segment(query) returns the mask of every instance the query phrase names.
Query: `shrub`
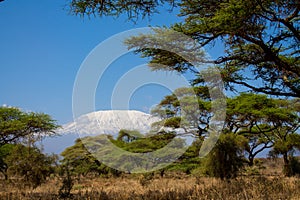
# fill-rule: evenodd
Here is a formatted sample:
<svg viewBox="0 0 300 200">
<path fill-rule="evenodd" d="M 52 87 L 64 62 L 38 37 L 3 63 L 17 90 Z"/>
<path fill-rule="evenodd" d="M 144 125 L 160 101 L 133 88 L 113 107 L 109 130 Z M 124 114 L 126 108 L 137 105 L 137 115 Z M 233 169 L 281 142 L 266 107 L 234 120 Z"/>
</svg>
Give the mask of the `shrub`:
<svg viewBox="0 0 300 200">
<path fill-rule="evenodd" d="M 236 135 L 232 133 L 226 134 L 221 134 L 220 138 L 212 150 L 207 156 L 204 160 L 204 172 L 208 175 L 214 177 L 225 179 L 235 178 L 239 170 L 243 165 L 243 158 L 242 154 L 243 150 L 243 144 L 246 139 L 242 136 Z"/>
</svg>

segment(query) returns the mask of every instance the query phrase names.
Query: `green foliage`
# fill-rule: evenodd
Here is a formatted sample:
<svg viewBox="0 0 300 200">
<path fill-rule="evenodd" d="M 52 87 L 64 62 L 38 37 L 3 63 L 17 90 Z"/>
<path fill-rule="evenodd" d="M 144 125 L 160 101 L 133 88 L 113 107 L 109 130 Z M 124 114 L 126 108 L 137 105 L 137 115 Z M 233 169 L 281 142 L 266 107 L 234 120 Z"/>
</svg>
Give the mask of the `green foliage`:
<svg viewBox="0 0 300 200">
<path fill-rule="evenodd" d="M 262 92 L 268 94 L 299 97 L 299 30 L 299 3 L 296 1 L 275 1 L 263 0 L 259 1 L 243 0 L 218 1 L 209 3 L 199 0 L 198 3 L 199 7 L 195 5 L 195 1 L 184 1 L 183 5 L 182 14 L 186 17 L 185 23 L 181 24 L 176 24 L 174 28 L 199 40 L 202 45 L 207 46 L 215 41 L 221 40 L 226 53 L 215 60 L 213 62 L 219 65 L 222 72 L 223 79 L 233 87 L 237 84 L 248 88 L 256 92 Z M 260 80 L 264 84 L 255 84 L 255 80 Z M 244 73 L 246 69 L 250 73 Z"/>
<path fill-rule="evenodd" d="M 177 161 L 173 163 L 169 166 L 166 169 L 170 171 L 179 171 L 184 172 L 187 174 L 189 174 L 194 170 L 200 167 L 202 163 L 200 162 L 201 160 L 199 156 L 199 152 L 203 141 L 198 138 L 198 139 L 195 140 L 186 151 Z"/>
<path fill-rule="evenodd" d="M 189 88 L 185 87 L 176 89 L 173 94 L 165 96 L 161 101 L 151 112 L 153 115 L 161 117 L 164 120 L 162 120 L 151 125 L 154 129 L 158 129 L 162 127 L 167 127 L 173 130 L 177 128 L 182 128 L 186 130 L 187 134 L 192 134 L 200 138 L 204 137 L 207 133 L 209 126 L 209 121 L 212 116 L 211 109 L 211 105 L 210 98 L 208 92 L 208 88 L 203 86 L 198 86 Z"/>
<path fill-rule="evenodd" d="M 135 153 L 145 153 L 154 151 L 163 147 L 169 143 L 176 135 L 172 132 L 168 133 L 164 132 L 161 132 L 161 133 L 153 135 L 149 137 L 137 138 L 136 140 L 132 140 L 129 142 L 122 140 L 111 140 L 115 145 L 127 151 Z M 118 138 L 120 138 L 120 134 L 123 135 L 123 131 L 122 130 L 119 134 Z"/>
<path fill-rule="evenodd" d="M 24 112 L 17 108 L 9 107 L 0 107 L 0 172 L 4 175 L 7 180 L 9 176 L 14 176 L 21 177 L 23 181 L 24 181 L 32 185 L 30 186 L 36 187 L 45 181 L 48 176 L 53 173 L 55 161 L 57 160 L 56 155 L 44 155 L 34 144 L 37 140 L 41 140 L 43 137 L 56 135 L 55 130 L 59 127 L 53 119 L 48 114 L 29 112 Z M 26 147 L 22 144 L 28 145 Z"/>
<path fill-rule="evenodd" d="M 217 177 L 223 179 L 228 179 L 236 177 L 238 172 L 243 165 L 243 158 L 242 153 L 244 149 L 244 146 L 246 142 L 245 138 L 232 133 L 222 134 L 219 139 L 217 143 L 212 150 L 204 160 L 204 172 L 210 176 Z"/>
<path fill-rule="evenodd" d="M 129 19 L 150 15 L 161 5 L 173 3 L 179 6 L 181 21 L 163 30 L 154 29 L 155 35 L 146 34 L 130 38 L 126 43 L 129 48 L 136 49 L 136 53 L 140 53 L 142 57 L 151 57 L 150 65 L 153 69 L 172 70 L 182 73 L 192 70 L 198 78 L 194 78 L 194 83 L 204 83 L 203 76 L 195 70 L 187 55 L 199 55 L 200 59 L 196 60 L 201 64 L 211 63 L 217 65 L 221 72 L 222 77 L 228 89 L 236 90 L 238 85 L 253 91 L 273 95 L 293 97 L 299 97 L 300 92 L 299 83 L 299 63 L 299 42 L 300 38 L 299 29 L 299 4 L 298 0 L 282 1 L 260 0 L 256 1 L 250 0 L 214 0 L 210 1 L 204 0 L 159 1 L 122 1 L 121 5 L 119 1 L 98 1 L 74 0 L 71 4 L 74 13 L 87 14 L 94 14 L 118 16 L 123 13 L 127 13 Z M 224 48 L 224 53 L 215 59 L 209 58 L 203 52 L 199 51 L 200 47 L 213 47 L 217 44 Z M 198 45 L 184 45 L 185 39 L 181 38 L 176 34 L 172 34 L 171 29 L 189 36 L 197 41 Z M 179 46 L 183 48 L 177 52 L 167 51 L 165 47 L 177 51 Z"/>
<path fill-rule="evenodd" d="M 62 183 L 62 185 L 59 190 L 58 193 L 60 199 L 67 199 L 72 197 L 71 191 L 74 185 L 74 183 L 70 173 L 69 166 L 67 163 L 66 165 L 62 166 L 61 169 L 61 176 L 63 176 Z"/>
<path fill-rule="evenodd" d="M 270 98 L 265 95 L 261 95 L 248 93 L 243 93 L 233 98 L 228 98 L 227 103 L 227 109 L 226 130 L 238 134 L 245 136 L 248 140 L 248 145 L 245 150 L 248 156 L 248 163 L 251 167 L 256 155 L 264 150 L 274 146 L 275 151 L 279 154 L 287 153 L 292 150 L 296 146 L 298 134 L 295 133 L 299 127 L 299 117 L 298 112 L 295 107 L 291 105 L 294 100 L 274 99 Z M 293 144 L 288 141 L 293 141 Z M 295 139 L 289 139 L 290 137 Z"/>
<path fill-rule="evenodd" d="M 137 131 L 127 130 L 122 129 L 122 131 L 121 129 L 118 135 L 117 140 L 121 141 L 126 142 L 128 143 L 138 139 L 139 137 L 140 139 L 143 135 Z"/>
<path fill-rule="evenodd" d="M 155 1 L 149 0 L 125 1 L 117 0 L 99 1 L 93 0 L 95 1 L 83 0 L 71 0 L 70 4 L 71 12 L 77 15 L 83 15 L 81 16 L 87 15 L 114 16 L 118 16 L 124 13 L 128 16 L 129 19 L 136 19 L 140 16 L 143 18 L 159 11 L 156 8 L 156 7 L 167 3 L 171 5 L 171 7 L 175 6 L 175 0 L 165 0 Z"/>
<path fill-rule="evenodd" d="M 104 165 L 99 161 L 87 150 L 82 141 L 82 139 L 77 139 L 74 145 L 65 149 L 61 154 L 63 158 L 61 162 L 63 166 L 67 166 L 69 171 L 74 175 L 87 175 L 88 173 L 107 174 L 111 172 L 115 173 L 109 168 Z"/>
<path fill-rule="evenodd" d="M 22 141 L 26 140 L 31 143 L 42 138 L 42 137 L 55 135 L 55 130 L 60 127 L 56 123 L 56 121 L 52 119 L 49 115 L 41 113 L 28 112 L 24 112 L 17 108 L 5 107 L 0 107 L 0 145 Z"/>
<path fill-rule="evenodd" d="M 290 156 L 288 166 L 287 165 L 284 169 L 284 174 L 291 176 L 298 175 L 300 175 L 300 164 L 299 159 L 293 156 Z"/>
<path fill-rule="evenodd" d="M 148 169 L 152 170 L 164 168 L 167 164 L 173 161 L 177 158 L 183 153 L 183 149 L 187 148 L 184 140 L 180 138 L 175 138 L 175 134 L 171 132 L 160 132 L 155 134 L 151 133 L 142 138 L 140 137 L 129 141 L 123 137 L 117 137 L 117 139 L 105 135 L 101 135 L 93 137 L 87 137 L 82 139 L 82 141 L 87 148 L 92 154 L 91 156 L 93 156 L 110 167 L 118 170 L 123 171 L 130 173 L 143 173 Z M 126 131 L 125 138 L 128 138 L 127 135 L 130 131 Z M 124 129 L 120 134 L 124 137 Z"/>
<path fill-rule="evenodd" d="M 273 152 L 277 154 L 282 154 L 291 152 L 295 151 L 295 148 L 299 147 L 300 139 L 300 135 L 296 133 L 292 133 L 292 134 L 285 135 L 284 137 L 279 137 L 277 141 L 276 139 L 273 149 Z M 280 136 L 279 134 L 278 136 Z"/>
<path fill-rule="evenodd" d="M 276 139 L 278 139 L 274 142 L 274 146 L 270 154 L 281 155 L 283 156 L 284 164 L 284 166 L 283 171 L 286 176 L 292 176 L 296 174 L 299 174 L 299 165 L 300 167 L 299 162 L 293 155 L 293 154 L 297 149 L 299 150 L 300 139 L 300 135 L 297 133 L 292 133 L 288 134 L 287 130 L 282 130 L 282 127 L 276 135 Z"/>
<path fill-rule="evenodd" d="M 5 160 L 6 160 L 7 156 L 9 156 L 9 155 L 15 146 L 16 145 L 10 144 L 6 144 L 1 146 L 0 147 L 0 171 L 5 177 L 5 179 L 8 179 L 7 170 L 9 166 L 8 165 Z"/>
<path fill-rule="evenodd" d="M 13 176 L 18 176 L 22 178 L 24 182 L 29 183 L 34 187 L 36 187 L 45 182 L 46 178 L 50 176 L 50 174 L 54 172 L 54 166 L 57 159 L 56 155 L 44 155 L 38 148 L 34 147 L 29 147 L 19 144 L 15 145 L 10 150 L 9 155 L 6 156 L 5 161 L 8 167 L 7 171 L 8 175 Z"/>
</svg>

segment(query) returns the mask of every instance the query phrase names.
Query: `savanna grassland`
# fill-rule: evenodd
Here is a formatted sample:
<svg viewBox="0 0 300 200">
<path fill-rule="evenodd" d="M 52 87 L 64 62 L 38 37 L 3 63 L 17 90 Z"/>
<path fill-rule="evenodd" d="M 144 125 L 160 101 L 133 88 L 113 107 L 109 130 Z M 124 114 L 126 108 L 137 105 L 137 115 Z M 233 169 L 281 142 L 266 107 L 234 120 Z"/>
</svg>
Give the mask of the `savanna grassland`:
<svg viewBox="0 0 300 200">
<path fill-rule="evenodd" d="M 121 126 L 117 137 L 106 135 L 101 132 L 77 139 L 72 146 L 67 147 L 58 155 L 45 153 L 39 142 L 45 138 L 59 135 L 58 129 L 63 128 L 54 118 L 47 114 L 25 110 L 37 110 L 48 105 L 48 101 L 42 101 L 45 105 L 21 108 L 6 105 L 0 106 L 0 200 L 75 199 L 133 200 L 152 199 L 156 200 L 241 199 L 300 199 L 300 57 L 300 7 L 299 0 L 225 0 L 221 1 L 213 0 L 113 0 L 68 0 L 70 13 L 84 17 L 91 16 L 125 18 L 129 21 L 135 22 L 151 17 L 163 8 L 176 15 L 176 21 L 160 26 L 147 23 L 150 27 L 157 27 L 138 35 L 126 37 L 123 43 L 129 51 L 147 60 L 149 68 L 154 71 L 174 72 L 185 78 L 189 86 L 174 88 L 176 80 L 171 78 L 172 92 L 161 99 L 149 112 L 160 120 L 151 124 L 151 130 L 144 134 L 134 130 L 125 130 Z M 16 83 L 26 97 L 41 95 L 40 90 L 32 94 L 19 85 L 24 82 L 16 75 L 14 70 L 4 86 Z M 32 63 L 22 63 L 20 72 L 30 72 L 38 82 L 32 85 L 40 85 L 39 74 L 32 73 Z M 13 100 L 9 104 L 19 101 L 16 105 L 23 105 L 23 98 L 13 95 Z M 1 96 L 19 94 L 8 87 L 3 87 L 10 93 L 2 92 Z M 68 112 L 65 105 L 59 110 L 63 116 Z M 268 158 L 258 158 L 259 153 L 268 153 Z M 73 102 L 77 102 L 76 97 L 85 98 L 85 95 L 73 95 Z M 142 174 L 131 174 L 136 169 L 148 173 Z M 135 78 L 151 83 L 143 75 Z M 132 83 L 130 79 L 124 86 L 127 90 Z M 52 95 L 43 97 L 55 103 Z M 190 136 L 194 139 L 191 144 L 184 136 Z M 130 153 L 129 156 L 120 153 L 120 149 Z M 28 37 L 22 33 L 21 38 L 31 38 L 33 34 Z M 99 59 L 108 54 L 100 52 Z M 14 31 L 5 34 L 15 36 L 15 28 Z M 202 149 L 208 153 L 202 158 Z M 146 155 L 136 159 L 135 154 Z M 5 61 L 2 65 L 12 69 Z M 109 141 L 118 148 L 107 145 Z M 123 71 L 116 68 L 116 75 Z M 10 1 L 0 0 L 2 5 Z M 206 50 L 215 54 L 210 57 Z M 152 169 L 161 169 L 155 172 L 149 172 Z M 46 19 L 36 15 L 35 19 Z M 21 26 L 9 24 L 12 28 Z M 70 66 L 62 63 L 56 66 Z M 112 160 L 115 165 L 108 167 Z M 47 19 L 57 19 L 56 15 Z M 160 15 L 162 23 L 165 15 Z M 36 34 L 36 22 L 33 27 Z M 113 45 L 108 48 L 120 48 Z M 26 20 L 22 18 L 22 26 Z M 10 47 L 5 49 L 20 49 Z M 145 97 L 153 96 L 147 93 Z M 47 53 L 47 59 L 51 53 Z"/>
<path fill-rule="evenodd" d="M 278 159 L 274 160 L 268 159 L 259 159 L 259 162 L 253 167 L 242 170 L 237 178 L 228 180 L 222 180 L 215 178 L 201 176 L 197 176 L 196 173 L 188 175 L 187 174 L 172 172 L 166 173 L 163 178 L 158 174 L 124 174 L 119 177 L 91 177 L 72 177 L 72 188 L 69 196 L 64 197 L 59 195 L 59 191 L 62 187 L 63 183 L 63 179 L 56 177 L 51 177 L 43 184 L 33 189 L 22 182 L 18 182 L 17 180 L 1 181 L 0 199 L 34 199 L 100 199 L 109 200 L 126 199 L 130 200 L 151 199 L 159 200 L 174 199 L 242 199 L 300 199 L 300 181 L 299 177 L 284 177 L 281 172 L 282 160 Z"/>
</svg>

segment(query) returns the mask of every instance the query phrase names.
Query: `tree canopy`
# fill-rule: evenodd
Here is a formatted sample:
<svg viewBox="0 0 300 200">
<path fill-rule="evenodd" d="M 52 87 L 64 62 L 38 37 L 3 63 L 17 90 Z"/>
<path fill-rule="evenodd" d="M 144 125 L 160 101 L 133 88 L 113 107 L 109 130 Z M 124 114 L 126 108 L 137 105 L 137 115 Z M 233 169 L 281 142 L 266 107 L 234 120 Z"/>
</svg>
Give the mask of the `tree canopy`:
<svg viewBox="0 0 300 200">
<path fill-rule="evenodd" d="M 293 106 L 294 102 L 293 100 L 277 99 L 270 98 L 265 95 L 247 93 L 243 93 L 233 98 L 228 98 L 227 103 L 227 117 L 225 130 L 236 134 L 245 136 L 248 140 L 248 144 L 245 149 L 249 165 L 253 165 L 254 158 L 261 152 L 266 149 L 274 147 L 274 145 L 283 139 L 295 134 L 299 128 L 299 117 L 297 108 Z M 291 150 L 296 146 L 292 145 Z"/>
<path fill-rule="evenodd" d="M 0 146 L 4 144 L 13 143 L 19 142 L 23 140 L 34 140 L 30 142 L 34 142 L 35 139 L 40 139 L 45 136 L 51 136 L 56 135 L 55 130 L 60 127 L 49 115 L 43 113 L 25 112 L 18 108 L 8 107 L 0 107 Z"/>
<path fill-rule="evenodd" d="M 137 19 L 140 17 L 144 18 L 158 12 L 157 7 L 161 6 L 165 4 L 169 4 L 170 8 L 176 7 L 176 1 L 174 0 L 144 0 L 129 1 L 117 0 L 110 0 L 106 1 L 102 0 L 98 1 L 99 0 L 71 0 L 70 3 L 71 12 L 75 14 L 84 16 L 85 15 L 114 16 L 119 16 L 124 13 L 128 16 L 128 19 Z"/>
<path fill-rule="evenodd" d="M 213 63 L 219 67 L 224 82 L 229 89 L 236 89 L 237 84 L 253 91 L 272 95 L 294 97 L 300 97 L 299 75 L 300 71 L 299 66 L 299 42 L 300 38 L 299 25 L 299 15 L 300 5 L 298 0 L 290 0 L 286 1 L 280 0 L 273 1 L 269 0 L 221 0 L 216 1 L 196 0 L 184 0 L 180 1 L 170 0 L 165 0 L 155 1 L 151 0 L 143 1 L 107 1 L 85 0 L 73 0 L 71 3 L 71 10 L 76 14 L 98 14 L 101 16 L 118 16 L 122 14 L 127 14 L 129 19 L 133 19 L 139 16 L 143 17 L 154 14 L 161 5 L 168 5 L 168 7 L 178 6 L 180 10 L 179 16 L 182 16 L 182 21 L 174 24 L 168 28 L 182 33 L 196 40 L 201 47 L 211 48 L 218 44 L 224 48 L 224 54 L 216 58 L 207 59 L 205 63 Z M 174 70 L 183 72 L 191 68 L 186 61 L 173 53 L 164 51 L 159 49 L 151 49 L 143 48 L 143 45 L 149 41 L 144 39 L 151 36 L 143 35 L 142 36 L 134 37 L 129 40 L 129 47 L 138 49 L 138 53 L 151 58 L 151 63 L 164 63 L 166 57 L 173 62 L 168 62 L 170 70 Z M 155 35 L 158 38 L 162 37 L 163 33 L 156 32 Z M 201 75 L 195 81 L 195 83 L 203 81 Z"/>
<path fill-rule="evenodd" d="M 77 139 L 74 145 L 65 149 L 60 155 L 64 157 L 61 161 L 62 165 L 70 168 L 71 173 L 77 175 L 85 175 L 89 173 L 106 174 L 107 174 L 112 170 L 104 165 L 93 156 L 85 147 L 81 139 Z"/>
<path fill-rule="evenodd" d="M 26 182 L 31 183 L 33 187 L 40 185 L 53 171 L 53 165 L 56 161 L 56 157 L 43 154 L 41 150 L 34 144 L 38 140 L 40 140 L 44 137 L 58 135 L 54 132 L 60 127 L 49 115 L 43 113 L 25 112 L 18 108 L 10 107 L 0 107 L 0 171 L 8 180 L 8 175 L 23 177 Z"/>
<path fill-rule="evenodd" d="M 41 184 L 46 181 L 47 177 L 49 177 L 51 173 L 54 173 L 55 165 L 58 158 L 54 155 L 47 155 L 42 153 L 41 150 L 36 147 L 30 147 L 20 144 L 15 144 L 11 146 L 4 145 L 11 148 L 8 154 L 4 159 L 7 166 L 7 169 L 3 172 L 5 176 L 9 175 L 12 177 L 18 177 L 22 179 L 26 184 L 30 183 L 31 186 L 35 188 Z"/>
<path fill-rule="evenodd" d="M 211 111 L 211 104 L 208 89 L 207 87 L 197 87 L 189 88 L 186 87 L 182 88 L 178 88 L 170 95 L 165 96 L 158 105 L 151 110 L 152 114 L 161 118 L 162 120 L 151 125 L 153 128 L 158 127 L 167 127 L 175 129 L 177 128 L 181 128 L 185 130 L 185 134 L 191 134 L 197 137 L 201 138 L 207 136 L 208 133 L 209 123 L 213 115 Z M 182 112 L 184 112 L 186 116 L 182 117 Z M 194 95 L 198 96 L 195 99 Z"/>
<path fill-rule="evenodd" d="M 236 134 L 235 139 L 244 141 L 239 141 L 243 146 L 242 151 L 244 155 L 243 160 L 250 166 L 254 166 L 254 160 L 258 154 L 269 149 L 274 153 L 279 155 L 283 155 L 286 168 L 288 167 L 290 160 L 289 156 L 299 147 L 300 138 L 298 133 L 299 127 L 299 103 L 297 99 L 288 100 L 271 98 L 264 94 L 243 93 L 231 98 L 227 97 L 226 117 L 222 131 L 222 134 Z M 207 138 L 210 119 L 215 113 L 211 113 L 211 102 L 209 101 L 208 94 L 203 96 L 203 91 L 206 91 L 204 87 L 196 87 L 194 88 L 179 88 L 170 95 L 165 96 L 157 106 L 152 111 L 153 114 L 162 118 L 163 120 L 153 124 L 153 126 L 162 126 L 167 127 L 172 131 L 180 127 L 185 127 L 181 120 L 187 120 L 180 117 L 181 106 L 177 98 L 187 97 L 192 94 L 188 91 L 196 91 L 198 97 L 199 111 L 191 110 L 191 115 L 196 115 L 191 119 L 186 119 L 192 121 L 196 119 L 192 127 L 188 123 L 188 129 L 194 128 L 194 133 L 202 142 Z M 190 134 L 192 132 L 187 130 L 186 133 Z"/>
</svg>

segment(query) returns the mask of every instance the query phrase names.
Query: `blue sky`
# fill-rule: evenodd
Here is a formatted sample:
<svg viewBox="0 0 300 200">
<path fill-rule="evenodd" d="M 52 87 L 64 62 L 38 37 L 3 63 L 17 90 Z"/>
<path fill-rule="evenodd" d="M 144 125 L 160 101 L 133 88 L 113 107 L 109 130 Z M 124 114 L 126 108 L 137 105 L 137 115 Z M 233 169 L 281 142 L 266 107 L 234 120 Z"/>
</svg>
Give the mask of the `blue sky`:
<svg viewBox="0 0 300 200">
<path fill-rule="evenodd" d="M 98 44 L 115 34 L 134 28 L 149 26 L 169 25 L 180 20 L 175 13 L 171 14 L 164 10 L 161 14 L 154 15 L 151 19 L 140 20 L 136 24 L 127 21 L 126 17 L 114 18 L 110 17 L 100 18 L 82 18 L 69 14 L 67 8 L 67 1 L 57 0 L 36 0 L 22 1 L 6 0 L 0 4 L 0 70 L 0 106 L 4 104 L 19 107 L 27 111 L 41 112 L 49 114 L 61 124 L 73 121 L 72 106 L 72 98 L 73 86 L 79 69 L 83 61 Z M 146 63 L 146 59 L 141 59 L 136 55 L 129 54 L 122 57 L 114 62 L 106 72 L 104 78 L 99 82 L 95 98 L 95 105 L 97 110 L 111 109 L 111 95 L 115 84 L 124 73 L 137 66 Z M 147 111 L 171 91 L 158 85 L 145 85 L 134 92 L 129 103 L 130 109 Z M 45 151 L 59 153 L 67 146 L 72 145 L 76 135 L 67 135 L 62 137 L 47 139 L 44 144 Z M 223 50 L 217 44 L 216 48 L 206 49 L 213 58 L 219 56 Z"/>
<path fill-rule="evenodd" d="M 114 18 L 112 17 L 98 18 L 100 17 L 83 18 L 69 14 L 68 10 L 67 1 L 55 0 L 47 0 L 39 1 L 35 0 L 21 1 L 6 0 L 0 4 L 0 24 L 1 28 L 0 35 L 0 61 L 0 66 L 1 70 L 0 79 L 0 105 L 5 104 L 36 112 L 43 112 L 49 114 L 61 124 L 72 121 L 72 96 L 73 86 L 76 76 L 81 64 L 88 54 L 94 48 L 101 42 L 113 35 L 130 29 L 148 26 L 167 25 L 171 24 L 180 20 L 175 13 L 171 14 L 166 11 L 152 17 L 151 20 L 147 19 L 138 21 L 136 24 L 127 21 L 125 17 Z M 124 73 L 134 66 L 145 63 L 145 60 L 141 59 L 135 55 L 128 55 L 121 58 L 113 63 L 112 67 L 107 73 L 104 79 L 100 81 L 96 95 L 96 110 L 110 109 L 110 98 L 112 89 L 115 81 Z M 154 85 L 149 85 L 139 89 L 134 93 L 130 102 L 130 108 L 143 111 L 147 111 L 153 104 L 158 103 L 161 98 L 170 91 L 165 88 Z M 211 52 L 214 54 L 219 52 Z"/>
<path fill-rule="evenodd" d="M 135 24 L 126 20 L 126 16 L 117 18 L 110 17 L 100 18 L 99 17 L 83 18 L 69 14 L 67 0 L 30 0 L 26 1 L 6 0 L 0 3 L 0 70 L 0 106 L 4 104 L 19 107 L 27 111 L 41 112 L 49 114 L 61 124 L 73 121 L 72 110 L 72 98 L 73 86 L 79 69 L 83 61 L 98 44 L 115 34 L 134 28 L 153 26 L 169 25 L 182 20 L 174 14 L 163 10 L 160 14 L 155 15 L 150 19 L 140 20 Z M 146 64 L 146 59 L 140 59 L 137 55 L 128 54 L 122 57 L 114 62 L 98 85 L 95 100 L 96 110 L 110 109 L 112 91 L 115 84 L 121 76 L 129 70 L 141 64 Z M 133 94 L 129 103 L 131 109 L 147 111 L 164 96 L 170 92 L 168 89 L 155 85 L 147 85 L 140 88 Z M 71 145 L 76 137 L 71 135 L 63 139 L 57 138 L 48 142 L 45 146 L 46 151 L 58 153 L 62 151 L 66 145 Z M 213 58 L 220 56 L 224 51 L 216 42 L 216 48 L 206 49 Z"/>
</svg>

